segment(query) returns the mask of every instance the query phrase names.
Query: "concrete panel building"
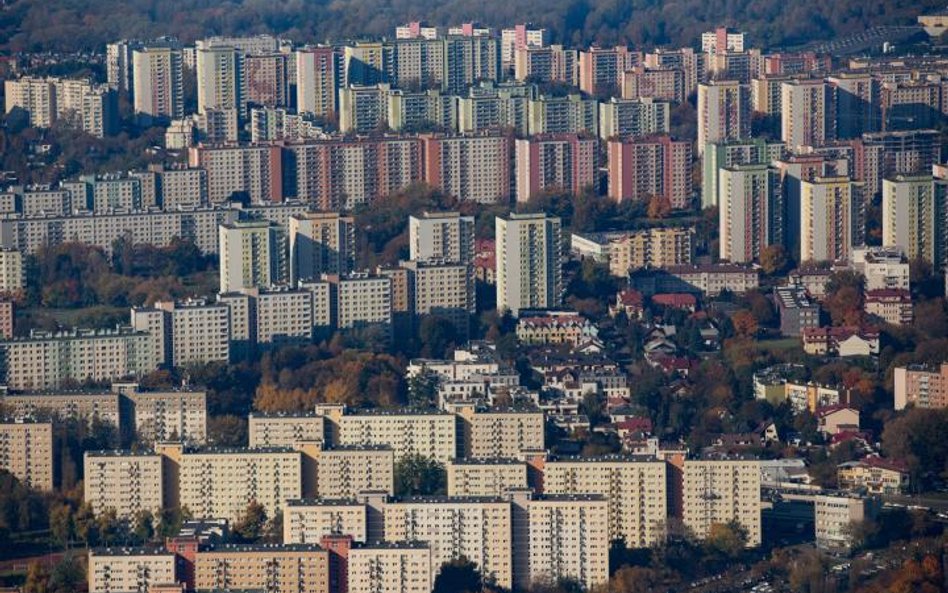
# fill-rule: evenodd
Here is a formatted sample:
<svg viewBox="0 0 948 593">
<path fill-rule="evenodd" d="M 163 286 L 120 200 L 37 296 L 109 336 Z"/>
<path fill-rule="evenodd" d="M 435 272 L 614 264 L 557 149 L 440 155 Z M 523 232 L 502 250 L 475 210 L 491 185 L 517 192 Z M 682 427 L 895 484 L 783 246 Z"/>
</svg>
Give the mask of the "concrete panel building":
<svg viewBox="0 0 948 593">
<path fill-rule="evenodd" d="M 24 486 L 41 491 L 53 490 L 53 447 L 52 424 L 47 422 L 2 422 L 0 426 L 0 469 L 10 473 Z"/>
</svg>

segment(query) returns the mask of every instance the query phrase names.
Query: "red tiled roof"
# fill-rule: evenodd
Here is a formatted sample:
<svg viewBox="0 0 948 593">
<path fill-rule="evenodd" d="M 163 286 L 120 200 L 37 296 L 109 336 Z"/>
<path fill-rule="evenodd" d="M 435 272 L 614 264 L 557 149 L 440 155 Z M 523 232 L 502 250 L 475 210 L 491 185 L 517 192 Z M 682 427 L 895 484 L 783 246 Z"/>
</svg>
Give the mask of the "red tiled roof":
<svg viewBox="0 0 948 593">
<path fill-rule="evenodd" d="M 664 293 L 652 295 L 652 302 L 658 304 L 665 306 L 683 308 L 694 307 L 697 305 L 697 301 L 694 295 L 685 293 Z"/>
<path fill-rule="evenodd" d="M 871 301 L 875 302 L 882 301 L 899 300 L 901 302 L 911 302 L 911 295 L 908 290 L 900 289 L 879 289 L 875 290 L 866 291 L 865 299 L 867 303 Z"/>
<path fill-rule="evenodd" d="M 628 307 L 633 306 L 642 307 L 644 300 L 644 298 L 641 292 L 629 289 L 631 290 L 624 290 L 618 293 L 617 297 L 617 301 L 620 305 Z"/>
</svg>

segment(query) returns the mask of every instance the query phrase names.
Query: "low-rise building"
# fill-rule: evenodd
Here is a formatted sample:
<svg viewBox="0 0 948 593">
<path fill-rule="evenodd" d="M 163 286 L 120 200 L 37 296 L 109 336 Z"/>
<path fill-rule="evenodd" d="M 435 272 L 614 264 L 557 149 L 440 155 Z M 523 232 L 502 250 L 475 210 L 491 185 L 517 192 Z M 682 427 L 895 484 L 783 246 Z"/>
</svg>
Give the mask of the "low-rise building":
<svg viewBox="0 0 948 593">
<path fill-rule="evenodd" d="M 598 334 L 598 328 L 584 317 L 574 312 L 548 312 L 540 315 L 521 316 L 518 321 L 516 330 L 518 339 L 522 344 L 531 345 L 566 344 L 576 346 L 589 339 L 595 339 Z"/>
<path fill-rule="evenodd" d="M 881 507 L 881 500 L 875 497 L 856 497 L 825 495 L 819 495 L 814 498 L 815 530 L 816 543 L 819 548 L 833 550 L 849 550 L 853 544 L 853 527 L 865 521 L 873 520 L 876 516 Z"/>
<path fill-rule="evenodd" d="M 871 329 L 840 326 L 838 327 L 818 327 L 804 328 L 802 334 L 803 351 L 811 355 L 833 355 L 841 357 L 879 355 L 879 332 Z"/>
<path fill-rule="evenodd" d="M 860 416 L 858 410 L 845 405 L 834 405 L 832 406 L 817 408 L 816 414 L 818 425 L 818 430 L 826 435 L 833 435 L 842 432 L 857 432 L 860 428 Z"/>
<path fill-rule="evenodd" d="M 837 478 L 839 486 L 842 490 L 862 491 L 872 494 L 900 494 L 909 486 L 909 475 L 907 467 L 904 463 L 886 459 L 876 456 L 870 456 L 857 461 L 847 462 L 839 465 L 837 471 Z"/>
<path fill-rule="evenodd" d="M 775 288 L 775 298 L 780 316 L 781 334 L 788 336 L 799 336 L 805 328 L 819 328 L 821 311 L 819 304 L 810 300 L 805 290 L 801 288 L 788 286 Z"/>
<path fill-rule="evenodd" d="M 866 313 L 880 318 L 886 323 L 893 325 L 910 325 L 914 318 L 914 312 L 911 294 L 907 289 L 886 288 L 882 289 L 868 290 L 865 295 L 864 304 L 864 309 Z"/>
</svg>

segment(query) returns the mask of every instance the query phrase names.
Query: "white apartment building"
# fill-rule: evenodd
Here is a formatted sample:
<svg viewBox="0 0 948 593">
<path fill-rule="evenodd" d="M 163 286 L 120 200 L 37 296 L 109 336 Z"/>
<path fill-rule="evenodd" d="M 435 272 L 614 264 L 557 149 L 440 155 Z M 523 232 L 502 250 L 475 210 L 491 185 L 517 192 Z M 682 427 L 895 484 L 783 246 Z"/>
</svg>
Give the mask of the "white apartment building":
<svg viewBox="0 0 948 593">
<path fill-rule="evenodd" d="M 253 413 L 248 416 L 249 444 L 250 448 L 271 447 L 293 447 L 301 441 L 325 441 L 325 421 L 322 416 L 311 413 L 289 414 L 267 414 Z"/>
<path fill-rule="evenodd" d="M 698 137 L 697 144 L 698 154 L 703 155 L 707 143 L 718 143 L 749 138 L 751 134 L 751 94 L 750 85 L 733 80 L 712 81 L 698 85 Z"/>
<path fill-rule="evenodd" d="M 337 213 L 322 212 L 304 214 L 290 217 L 288 229 L 290 260 L 290 275 L 291 283 L 301 280 L 317 279 L 323 274 L 347 274 L 353 271 L 355 262 L 355 222 L 353 217 L 341 215 Z"/>
<path fill-rule="evenodd" d="M 245 109 L 245 82 L 243 74 L 243 55 L 236 48 L 224 45 L 209 45 L 202 41 L 198 41 L 196 51 L 196 66 L 198 112 L 203 114 L 207 110 L 235 110 L 243 113 Z"/>
<path fill-rule="evenodd" d="M 12 417 L 17 420 L 32 419 L 45 415 L 55 415 L 61 418 L 84 420 L 90 424 L 95 420 L 112 426 L 121 431 L 120 398 L 119 393 L 109 392 L 105 393 L 96 391 L 88 392 L 87 391 L 54 393 L 49 392 L 11 393 L 0 396 L 0 402 Z"/>
<path fill-rule="evenodd" d="M 822 146 L 826 141 L 835 139 L 835 123 L 836 119 L 834 95 L 831 85 L 820 79 L 797 80 L 785 81 L 781 85 L 781 138 L 788 148 L 795 149 L 804 146 Z"/>
<path fill-rule="evenodd" d="M 685 460 L 683 467 L 682 523 L 698 538 L 702 539 L 707 536 L 712 525 L 736 521 L 747 531 L 749 548 L 759 546 L 761 542 L 760 462 L 747 460 Z"/>
<path fill-rule="evenodd" d="M 626 547 L 635 548 L 648 547 L 664 540 L 668 512 L 667 503 L 666 466 L 665 462 L 616 456 L 599 458 L 569 458 L 548 460 L 544 465 L 544 493 L 566 495 L 597 494 L 607 499 L 609 514 L 608 529 L 609 539 L 624 539 Z"/>
<path fill-rule="evenodd" d="M 476 459 L 518 458 L 524 450 L 545 450 L 545 417 L 543 411 L 524 409 L 477 409 L 473 406 L 462 406 L 456 410 L 461 438 L 460 446 L 465 458 Z"/>
<path fill-rule="evenodd" d="M 505 218 L 497 217 L 495 234 L 496 240 L 497 307 L 499 311 L 508 310 L 516 316 L 522 308 L 553 308 L 561 303 L 563 291 L 562 268 L 562 232 L 560 219 L 542 214 L 520 214 L 512 213 Z"/>
<path fill-rule="evenodd" d="M 409 220 L 409 247 L 411 260 L 437 260 L 456 263 L 472 264 L 474 258 L 475 230 L 474 217 L 462 215 L 456 212 L 426 212 L 416 215 L 410 215 Z"/>
<path fill-rule="evenodd" d="M 928 175 L 910 176 L 899 176 L 883 179 L 883 200 L 882 204 L 883 224 L 883 246 L 901 248 L 910 259 L 921 258 L 938 268 L 948 263 L 948 201 L 945 196 L 948 191 L 948 184 L 942 180 L 935 180 Z"/>
<path fill-rule="evenodd" d="M 138 453 L 130 451 L 87 451 L 84 456 L 84 501 L 90 504 L 94 512 L 98 514 L 110 509 L 114 509 L 119 519 L 133 520 L 140 511 L 149 511 L 156 515 L 164 508 L 163 479 L 170 477 L 164 475 L 161 455 L 151 453 Z"/>
<path fill-rule="evenodd" d="M 181 49 L 154 46 L 136 49 L 133 54 L 133 96 L 135 113 L 146 122 L 166 122 L 172 119 L 181 119 L 184 115 L 183 68 L 183 55 Z"/>
<path fill-rule="evenodd" d="M 53 489 L 53 440 L 51 423 L 25 422 L 0 422 L 0 468 L 10 473 L 25 486 L 40 491 L 48 491 Z"/>
<path fill-rule="evenodd" d="M 783 243 L 784 217 L 782 190 L 777 184 L 776 176 L 766 164 L 737 165 L 719 170 L 719 188 L 717 201 L 719 208 L 720 259 L 736 263 L 749 263 L 759 260 L 761 254 L 768 246 Z"/>
<path fill-rule="evenodd" d="M 904 290 L 910 290 L 910 269 L 908 261 L 901 248 L 869 247 L 854 249 L 850 258 L 851 265 L 865 277 L 865 290 L 899 289 Z"/>
<path fill-rule="evenodd" d="M 338 446 L 389 446 L 394 452 L 396 462 L 408 455 L 419 455 L 445 462 L 457 456 L 457 432 L 455 415 L 439 412 L 381 411 L 353 414 L 334 414 L 326 419 L 333 424 L 332 430 L 338 435 Z"/>
<path fill-rule="evenodd" d="M 392 296 L 391 279 L 383 276 L 376 276 L 361 272 L 350 274 L 346 276 L 324 275 L 322 279 L 329 282 L 333 326 L 339 329 L 349 329 L 369 326 L 390 327 L 392 319 Z"/>
<path fill-rule="evenodd" d="M 223 224 L 219 226 L 220 282 L 220 293 L 233 292 L 248 288 L 261 287 L 266 288 L 285 281 L 287 277 L 285 250 L 285 242 L 286 236 L 282 228 L 266 220 L 248 220 Z"/>
</svg>

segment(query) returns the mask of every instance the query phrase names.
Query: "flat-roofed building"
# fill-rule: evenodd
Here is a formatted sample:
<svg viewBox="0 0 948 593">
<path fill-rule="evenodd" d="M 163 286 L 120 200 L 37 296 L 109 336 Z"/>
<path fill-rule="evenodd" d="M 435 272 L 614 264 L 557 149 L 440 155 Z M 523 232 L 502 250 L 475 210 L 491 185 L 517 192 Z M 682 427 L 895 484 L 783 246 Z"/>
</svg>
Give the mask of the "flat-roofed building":
<svg viewBox="0 0 948 593">
<path fill-rule="evenodd" d="M 316 462 L 316 477 L 314 495 L 323 498 L 350 498 L 367 491 L 394 493 L 394 471 L 395 455 L 391 447 L 380 445 L 357 445 L 353 446 L 340 446 L 311 453 L 311 447 L 303 447 L 304 455 L 310 455 Z"/>
<path fill-rule="evenodd" d="M 360 445 L 389 446 L 394 452 L 396 461 L 410 455 L 419 455 L 445 462 L 457 456 L 457 433 L 455 415 L 441 412 L 379 411 L 374 413 L 342 414 L 333 419 L 338 431 L 338 445 L 347 446 Z"/>
<path fill-rule="evenodd" d="M 11 423 L 0 423 L 0 469 L 10 473 L 25 486 L 36 490 L 45 491 L 52 490 L 54 470 L 53 463 L 53 447 L 52 424 L 48 422 L 19 422 Z"/>
<path fill-rule="evenodd" d="M 569 579 L 576 579 L 584 589 L 591 589 L 608 581 L 609 518 L 608 503 L 601 495 L 583 494 L 579 495 L 560 495 L 526 496 L 527 500 L 514 504 L 514 538 L 516 542 L 515 574 L 520 586 Z"/>
<path fill-rule="evenodd" d="M 0 402 L 14 419 L 35 419 L 53 416 L 63 419 L 74 419 L 86 421 L 90 425 L 94 422 L 101 422 L 112 426 L 121 432 L 122 425 L 120 411 L 120 394 L 113 392 L 87 391 L 44 392 L 10 393 L 0 395 Z"/>
<path fill-rule="evenodd" d="M 432 572 L 432 554 L 427 544 L 402 542 L 393 544 L 381 543 L 354 547 L 348 551 L 348 593 L 430 593 L 433 587 Z"/>
<path fill-rule="evenodd" d="M 164 508 L 163 485 L 164 476 L 162 459 L 160 455 L 148 452 L 118 451 L 87 451 L 84 456 L 84 501 L 89 504 L 96 514 L 112 509 L 120 519 L 133 520 L 141 511 L 149 511 L 156 515 Z"/>
<path fill-rule="evenodd" d="M 760 462 L 755 460 L 684 460 L 682 474 L 682 517 L 685 527 L 690 529 L 700 540 L 708 536 L 712 525 L 737 521 L 747 532 L 747 546 L 752 547 L 760 546 L 761 539 Z"/>
<path fill-rule="evenodd" d="M 88 551 L 88 593 L 151 593 L 156 585 L 175 582 L 176 554 L 162 549 L 116 547 L 118 548 L 96 548 Z"/>
<path fill-rule="evenodd" d="M 268 518 L 275 517 L 282 509 L 286 500 L 301 498 L 301 454 L 293 449 L 281 447 L 262 448 L 213 448 L 169 451 L 167 456 L 177 462 L 179 474 L 179 489 L 180 505 L 186 507 L 197 517 L 219 517 L 234 521 L 243 517 L 250 502 L 256 502 L 263 506 Z"/>
<path fill-rule="evenodd" d="M 200 550 L 195 554 L 195 590 L 244 590 L 263 591 L 267 593 L 329 593 L 329 552 L 317 545 L 305 544 L 265 544 L 261 545 L 222 545 Z"/>
<path fill-rule="evenodd" d="M 367 542 L 367 510 L 366 505 L 353 499 L 317 499 L 288 500 L 283 517 L 283 542 L 289 544 L 310 544 L 320 542 L 325 535 L 348 535 L 356 542 Z"/>
<path fill-rule="evenodd" d="M 443 564 L 464 557 L 474 563 L 483 576 L 506 588 L 512 587 L 512 517 L 510 501 L 491 497 L 411 497 L 391 500 L 384 505 L 385 537 L 387 541 L 406 541 L 427 542 L 431 550 L 432 582 L 436 578 Z"/>
<path fill-rule="evenodd" d="M 640 458 L 616 456 L 607 457 L 550 459 L 544 463 L 543 482 L 544 493 L 565 495 L 598 494 L 606 498 L 609 509 L 609 540 L 622 539 L 629 548 L 648 547 L 663 540 L 668 513 L 667 503 L 666 463 L 659 461 Z"/>
<path fill-rule="evenodd" d="M 464 457 L 479 459 L 504 458 L 516 458 L 525 450 L 541 450 L 545 448 L 545 417 L 542 411 L 535 409 L 477 409 L 473 406 L 461 406 L 457 411 L 462 440 L 460 444 Z"/>
<path fill-rule="evenodd" d="M 204 444 L 207 439 L 207 400 L 205 391 L 180 390 L 166 391 L 140 391 L 136 389 L 123 392 L 123 397 L 131 404 L 135 435 L 140 441 L 151 442 L 178 440 L 191 444 Z"/>
<path fill-rule="evenodd" d="M 931 408 L 935 409 L 948 408 L 948 361 L 935 368 L 928 368 L 919 366 L 897 367 L 894 371 L 894 402 L 896 410 L 901 410 L 910 405 L 919 408 Z"/>
<path fill-rule="evenodd" d="M 815 532 L 817 547 L 825 549 L 846 551 L 852 548 L 854 542 L 852 526 L 858 524 L 875 519 L 881 507 L 881 500 L 877 497 L 863 497 L 828 495 L 819 495 L 814 498 Z"/>
<path fill-rule="evenodd" d="M 447 464 L 447 495 L 452 496 L 492 496 L 497 497 L 504 496 L 510 489 L 522 489 L 528 487 L 527 472 L 527 465 L 524 461 L 517 459 L 462 459 L 453 460 Z"/>
<path fill-rule="evenodd" d="M 313 413 L 279 414 L 267 414 L 253 413 L 248 416 L 249 447 L 269 447 L 273 446 L 290 447 L 301 441 L 323 441 L 325 437 L 325 419 L 321 416 Z"/>
</svg>

